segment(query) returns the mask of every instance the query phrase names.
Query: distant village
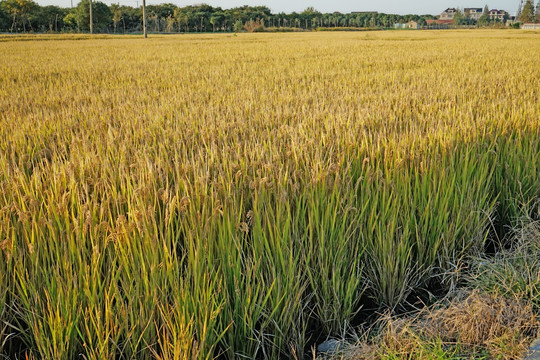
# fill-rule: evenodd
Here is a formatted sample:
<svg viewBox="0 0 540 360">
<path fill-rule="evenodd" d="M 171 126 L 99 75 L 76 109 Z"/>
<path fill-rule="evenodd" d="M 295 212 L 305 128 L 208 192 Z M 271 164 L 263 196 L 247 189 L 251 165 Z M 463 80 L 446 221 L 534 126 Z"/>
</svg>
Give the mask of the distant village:
<svg viewBox="0 0 540 360">
<path fill-rule="evenodd" d="M 500 9 L 490 9 L 486 6 L 485 8 L 466 8 L 462 9 L 454 8 L 448 8 L 441 12 L 437 19 L 426 19 L 424 24 L 418 21 L 412 20 L 406 23 L 395 23 L 393 28 L 400 29 L 442 29 L 460 26 L 475 26 L 489 23 L 494 24 L 498 23 L 505 26 L 511 26 L 519 23 L 517 16 L 511 16 L 507 11 Z M 525 23 L 520 25 L 522 29 L 540 29 L 540 23 Z M 537 13 L 539 13 L 540 1 L 537 6 Z"/>
</svg>

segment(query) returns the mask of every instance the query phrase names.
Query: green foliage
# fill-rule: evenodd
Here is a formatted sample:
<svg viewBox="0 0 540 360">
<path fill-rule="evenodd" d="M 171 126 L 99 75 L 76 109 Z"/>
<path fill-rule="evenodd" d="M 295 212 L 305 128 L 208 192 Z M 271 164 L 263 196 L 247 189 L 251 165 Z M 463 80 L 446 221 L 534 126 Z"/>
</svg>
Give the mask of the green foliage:
<svg viewBox="0 0 540 360">
<path fill-rule="evenodd" d="M 457 25 L 465 25 L 467 19 L 465 15 L 460 9 L 456 9 L 456 11 L 454 15 L 454 23 Z"/>
<path fill-rule="evenodd" d="M 366 206 L 370 211 L 361 218 L 361 229 L 370 229 L 361 235 L 367 246 L 366 270 L 371 281 L 371 294 L 377 302 L 391 308 L 398 307 L 413 289 L 426 286 L 428 280 L 451 269 L 452 264 L 460 263 L 465 256 L 482 252 L 487 233 L 487 225 L 494 208 L 493 195 L 486 185 L 491 183 L 489 148 L 456 149 L 444 154 L 432 153 L 432 157 L 421 162 L 406 163 L 393 170 L 384 171 L 359 187 L 360 206 Z M 361 179 L 369 179 L 368 175 L 361 175 Z M 374 163 L 374 168 L 381 166 Z"/>
<path fill-rule="evenodd" d="M 191 32 L 242 31 L 238 23 L 242 23 L 242 29 L 247 25 L 250 31 L 278 31 L 285 32 L 290 31 L 322 29 L 344 30 L 366 28 L 390 27 L 397 22 L 405 23 L 414 20 L 423 25 L 426 19 L 432 19 L 433 15 L 399 15 L 376 13 L 347 14 L 321 13 L 310 6 L 300 13 L 295 12 L 288 14 L 283 13 L 273 14 L 266 6 L 245 6 L 229 9 L 224 9 L 204 4 L 179 7 L 173 4 L 147 5 L 147 25 L 150 32 Z M 19 31 L 37 31 L 41 32 L 62 31 L 88 31 L 88 0 L 83 1 L 74 9 L 65 9 L 54 6 L 41 7 L 30 0 L 2 0 L 0 4 L 0 29 Z M 110 4 L 108 12 L 100 2 L 94 2 L 95 27 L 97 31 L 119 33 L 139 32 L 142 28 L 142 9 L 118 4 Z M 23 16 L 15 16 L 16 26 L 12 26 L 13 18 L 10 11 L 6 10 L 8 3 L 26 3 L 34 4 Z M 249 24 L 257 24 L 264 25 L 254 27 Z"/>
<path fill-rule="evenodd" d="M 414 339 L 407 339 L 407 341 L 415 342 L 413 347 L 412 345 L 410 351 L 405 352 L 404 349 L 394 350 L 396 349 L 381 348 L 379 356 L 380 360 L 402 360 L 406 359 L 410 360 L 417 359 L 442 360 L 454 360 L 463 358 L 460 353 L 460 344 L 447 344 L 441 338 L 425 339 L 416 334 L 409 334 Z M 477 354 L 474 358 L 476 360 L 482 360 L 487 359 L 487 356 L 481 356 L 481 354 Z"/>
<path fill-rule="evenodd" d="M 361 308 L 360 300 L 366 288 L 362 260 L 365 248 L 365 244 L 361 241 L 363 234 L 360 230 L 363 218 L 368 216 L 368 206 L 359 204 L 359 200 L 354 192 L 345 191 L 341 188 L 326 189 L 322 187 L 313 190 L 307 197 L 305 207 L 307 224 L 302 224 L 307 230 L 305 237 L 303 267 L 309 281 L 309 288 L 312 295 L 312 307 L 317 318 L 327 333 L 333 334 L 337 333 L 352 319 Z M 355 184 L 348 184 L 347 187 L 359 188 L 364 184 L 360 181 Z"/>
<path fill-rule="evenodd" d="M 77 19 L 77 18 L 74 12 L 70 12 L 63 18 L 64 28 L 66 30 L 76 30 L 78 26 Z"/>
<path fill-rule="evenodd" d="M 535 14 L 535 9 L 533 0 L 527 0 L 525 3 L 519 20 L 523 23 L 528 23 L 535 22 L 536 19 Z"/>
<path fill-rule="evenodd" d="M 233 32 L 239 32 L 243 30 L 243 24 L 241 20 L 237 20 L 234 24 L 233 30 L 235 31 Z"/>
<path fill-rule="evenodd" d="M 212 23 L 213 28 L 213 32 L 217 31 L 216 30 L 216 27 L 223 24 L 225 18 L 225 14 L 222 12 L 216 12 L 211 16 L 210 21 L 211 25 Z"/>
<path fill-rule="evenodd" d="M 510 134 L 497 140 L 495 150 L 497 157 L 494 164 L 495 170 L 493 193 L 499 194 L 495 222 L 496 228 L 500 241 L 511 240 L 501 238 L 518 224 L 523 216 L 534 217 L 537 210 L 538 200 L 540 193 L 540 142 L 528 137 L 517 134 Z"/>
<path fill-rule="evenodd" d="M 118 32 L 122 31 L 124 33 L 132 31 L 142 31 L 142 7 L 135 8 L 128 6 L 122 5 L 115 8 L 111 7 L 114 11 L 112 20 L 113 20 L 112 27 Z"/>
<path fill-rule="evenodd" d="M 457 9 L 457 10 L 454 16 L 454 24 L 457 25 L 474 25 L 476 24 L 476 20 L 472 19 L 465 13 L 460 9 Z"/>
<path fill-rule="evenodd" d="M 45 32 L 58 32 L 62 30 L 65 26 L 63 19 L 68 15 L 68 10 L 55 6 L 50 6 L 39 7 L 38 10 L 32 17 L 33 28 L 37 29 L 38 31 Z"/>
<path fill-rule="evenodd" d="M 17 32 L 21 31 L 25 32 L 34 30 L 30 21 L 30 18 L 32 15 L 39 7 L 34 1 L 30 0 L 4 0 L 0 2 L 0 7 L 2 7 L 4 14 L 7 14 L 11 19 L 11 25 L 9 29 L 12 32 Z"/>
<path fill-rule="evenodd" d="M 112 21 L 113 16 L 108 6 L 102 2 L 96 1 L 92 1 L 93 17 L 93 27 L 95 32 L 107 32 L 108 28 Z M 74 12 L 74 14 L 77 24 L 79 30 L 84 32 L 89 31 L 90 22 L 89 13 L 90 0 L 82 0 L 77 6 Z"/>
<path fill-rule="evenodd" d="M 487 26 L 489 25 L 491 21 L 489 15 L 489 9 L 487 5 L 485 5 L 482 16 L 479 18 L 478 23 L 479 26 Z"/>
<path fill-rule="evenodd" d="M 8 31 L 11 24 L 7 9 L 5 9 L 4 1 L 0 1 L 0 31 Z"/>
</svg>

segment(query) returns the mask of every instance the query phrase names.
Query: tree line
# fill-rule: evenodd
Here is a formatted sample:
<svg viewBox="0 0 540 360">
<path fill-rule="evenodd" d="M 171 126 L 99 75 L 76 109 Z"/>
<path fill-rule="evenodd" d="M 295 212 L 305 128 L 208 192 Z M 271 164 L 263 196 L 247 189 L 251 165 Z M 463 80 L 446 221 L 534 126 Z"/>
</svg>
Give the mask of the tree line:
<svg viewBox="0 0 540 360">
<path fill-rule="evenodd" d="M 273 13 L 267 6 L 245 6 L 228 9 L 203 4 L 199 5 L 179 7 L 173 4 L 147 5 L 147 27 L 149 31 L 169 33 L 180 32 L 218 32 L 276 30 L 274 31 L 344 28 L 390 28 L 396 23 L 415 21 L 424 26 L 427 20 L 436 18 L 431 15 L 398 15 L 370 12 L 336 13 L 322 13 L 310 7 L 299 13 Z M 32 0 L 0 0 L 0 32 L 89 32 L 89 0 L 83 0 L 74 7 L 66 8 L 55 6 L 41 6 Z M 98 1 L 92 1 L 93 23 L 94 31 L 104 33 L 133 33 L 142 31 L 142 8 L 117 4 L 108 5 Z M 494 21 L 489 19 L 488 9 L 486 5 L 483 16 L 477 21 L 470 18 L 466 13 L 458 11 L 455 18 L 455 25 L 471 25 L 488 26 Z M 521 22 L 540 22 L 540 2 L 535 8 L 533 0 L 527 0 L 521 14 Z"/>
<path fill-rule="evenodd" d="M 225 9 L 204 4 L 181 7 L 168 3 L 146 6 L 147 16 L 147 26 L 149 31 L 170 33 L 179 32 L 207 32 L 256 31 L 267 29 L 279 31 L 290 29 L 309 30 L 319 28 L 345 28 L 392 27 L 395 22 L 407 22 L 413 20 L 425 25 L 425 19 L 433 19 L 433 15 L 397 15 L 369 12 L 343 14 L 339 13 L 321 13 L 312 8 L 308 8 L 299 13 L 273 13 L 267 6 L 247 6 Z M 72 8 L 64 8 L 56 6 L 41 6 L 31 0 L 0 0 L 0 32 L 89 32 L 89 0 L 83 0 Z M 117 4 L 108 5 L 98 1 L 92 1 L 93 24 L 94 32 L 109 33 L 130 33 L 142 31 L 142 8 Z"/>
</svg>

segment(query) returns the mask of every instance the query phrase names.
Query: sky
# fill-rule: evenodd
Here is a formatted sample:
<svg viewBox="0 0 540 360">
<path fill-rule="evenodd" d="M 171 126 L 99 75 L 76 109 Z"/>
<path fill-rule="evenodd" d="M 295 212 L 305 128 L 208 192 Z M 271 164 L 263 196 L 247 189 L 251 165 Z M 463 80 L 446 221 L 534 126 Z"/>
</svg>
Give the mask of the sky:
<svg viewBox="0 0 540 360">
<path fill-rule="evenodd" d="M 407 1 L 399 0 L 380 0 L 376 1 L 358 0 L 264 0 L 147 0 L 147 4 L 173 3 L 178 6 L 183 6 L 204 3 L 214 6 L 219 6 L 225 9 L 245 5 L 257 6 L 262 5 L 268 6 L 274 13 L 281 12 L 289 13 L 294 11 L 300 12 L 308 7 L 312 7 L 321 12 L 331 12 L 338 11 L 344 13 L 356 11 L 375 11 L 394 14 L 438 14 L 450 7 L 483 7 L 487 4 L 490 9 L 503 9 L 514 15 L 519 5 L 519 0 L 411 0 Z M 72 1 L 75 6 L 80 0 L 36 0 L 41 5 L 56 5 L 64 7 L 70 7 Z M 137 6 L 141 4 L 142 0 L 99 0 L 107 4 L 116 3 L 123 5 Z"/>
</svg>

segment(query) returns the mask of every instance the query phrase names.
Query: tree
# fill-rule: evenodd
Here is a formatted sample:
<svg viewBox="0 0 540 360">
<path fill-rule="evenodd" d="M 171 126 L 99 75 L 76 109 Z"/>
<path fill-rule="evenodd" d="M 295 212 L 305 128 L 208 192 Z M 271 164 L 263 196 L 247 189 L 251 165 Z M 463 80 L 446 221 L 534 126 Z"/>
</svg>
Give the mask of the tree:
<svg viewBox="0 0 540 360">
<path fill-rule="evenodd" d="M 176 7 L 174 4 L 166 3 L 164 4 L 143 6 L 143 21 L 144 19 L 144 9 L 146 9 L 147 20 L 152 20 L 154 27 L 153 31 L 158 32 L 162 31 L 166 31 L 168 27 L 172 26 L 172 22 L 174 21 L 173 17 L 175 13 Z M 149 24 L 150 26 L 150 21 L 147 22 L 149 28 Z M 144 23 L 143 25 L 143 33 L 144 31 Z"/>
<path fill-rule="evenodd" d="M 435 19 L 430 15 L 401 15 L 378 13 L 321 13 L 310 6 L 300 13 L 294 12 L 287 14 L 282 12 L 274 14 L 266 6 L 243 6 L 225 10 L 205 4 L 179 7 L 173 4 L 163 4 L 146 6 L 149 30 L 170 32 L 175 31 L 240 31 L 248 28 L 255 31 L 264 27 L 299 27 L 307 29 L 321 27 L 388 27 L 397 22 L 404 23 L 413 20 L 425 25 L 427 19 Z M 42 32 L 61 31 L 88 31 L 89 27 L 90 0 L 83 0 L 74 8 L 68 9 L 55 6 L 39 6 L 32 0 L 0 0 L 0 31 L 38 31 Z M 137 32 L 143 31 L 143 12 L 140 6 L 136 7 L 113 4 L 109 7 L 102 3 L 92 0 L 93 22 L 96 32 L 108 31 L 113 32 Z M 454 20 L 457 25 L 474 24 L 474 20 L 467 18 L 462 9 L 456 13 Z M 489 17 L 489 11 L 487 5 L 478 25 L 487 25 L 493 22 Z M 539 5 L 532 14 L 540 18 L 540 0 Z M 529 0 L 528 8 L 537 0 Z"/>
<path fill-rule="evenodd" d="M 476 21 L 470 17 L 470 14 L 461 10 L 462 9 L 457 9 L 457 10 L 454 16 L 454 23 L 457 25 L 472 25 L 476 24 Z"/>
<path fill-rule="evenodd" d="M 212 26 L 213 32 L 215 32 L 217 27 L 223 26 L 223 23 L 225 18 L 225 14 L 221 11 L 217 11 L 212 14 L 209 21 Z"/>
<path fill-rule="evenodd" d="M 206 31 L 211 26 L 210 21 L 211 14 L 216 10 L 212 6 L 204 4 L 200 5 L 197 5 L 193 7 L 191 15 L 193 19 L 194 28 L 199 32 Z"/>
<path fill-rule="evenodd" d="M 519 20 L 523 23 L 526 23 L 535 22 L 535 10 L 533 0 L 527 0 L 524 6 Z"/>
<path fill-rule="evenodd" d="M 120 5 L 116 4 L 111 4 L 110 9 L 113 16 L 112 17 L 114 32 L 115 34 L 117 31 L 117 27 L 120 22 L 122 19 L 122 11 Z"/>
<path fill-rule="evenodd" d="M 93 18 L 93 24 L 94 30 L 97 30 L 99 32 L 107 32 L 109 24 L 111 24 L 113 16 L 109 7 L 105 4 L 98 1 L 92 2 Z M 78 27 L 79 31 L 89 31 L 90 20 L 89 17 L 89 0 L 82 0 L 77 6 L 74 12 L 74 14 Z"/>
<path fill-rule="evenodd" d="M 39 31 L 44 32 L 58 32 L 64 28 L 64 24 L 63 20 L 69 10 L 61 8 L 57 6 L 49 5 L 50 6 L 38 7 L 36 9 L 29 18 L 33 28 Z"/>
<path fill-rule="evenodd" d="M 31 30 L 32 28 L 29 19 L 30 14 L 38 8 L 38 5 L 34 1 L 30 0 L 6 0 L 2 2 L 3 7 L 12 20 L 12 24 L 10 30 L 11 32 L 15 31 L 19 31 L 19 26 L 22 26 L 22 31 L 26 32 L 27 24 Z"/>
<path fill-rule="evenodd" d="M 73 31 L 75 30 L 79 30 L 78 27 L 77 17 L 76 16 L 74 12 L 70 12 L 63 18 L 64 28 L 64 29 Z"/>
<path fill-rule="evenodd" d="M 183 31 L 188 32 L 189 30 L 188 25 L 189 27 L 188 20 L 189 18 L 187 12 L 182 8 L 176 8 L 174 12 L 173 16 L 178 25 L 178 30 L 180 31 L 185 30 Z"/>
<path fill-rule="evenodd" d="M 140 32 L 142 29 L 142 7 L 134 8 L 130 6 L 112 4 L 110 8 L 112 16 L 112 25 L 115 32 L 119 32 L 118 26 L 121 26 L 123 30 L 121 31 L 124 33 L 131 31 L 135 31 Z M 75 24 L 75 30 L 77 27 L 75 22 Z"/>
<path fill-rule="evenodd" d="M 234 24 L 233 30 L 235 31 L 233 32 L 239 32 L 243 30 L 243 24 L 241 20 L 237 20 Z"/>
<path fill-rule="evenodd" d="M 479 18 L 478 23 L 479 26 L 487 26 L 490 22 L 489 13 L 489 9 L 487 5 L 485 5 L 482 16 Z"/>
<path fill-rule="evenodd" d="M 460 9 L 456 9 L 453 20 L 455 25 L 466 25 L 466 18 L 462 11 Z"/>
<path fill-rule="evenodd" d="M 0 31 L 6 31 L 8 30 L 10 25 L 9 16 L 5 10 L 3 5 L 4 1 L 0 2 Z"/>
<path fill-rule="evenodd" d="M 317 16 L 321 14 L 313 7 L 307 7 L 300 15 L 300 16 L 305 25 L 306 29 L 307 28 L 309 23 L 313 28 L 313 19 L 317 17 Z"/>
<path fill-rule="evenodd" d="M 536 22 L 540 22 L 540 0 L 539 0 L 537 5 L 536 8 Z"/>
</svg>

